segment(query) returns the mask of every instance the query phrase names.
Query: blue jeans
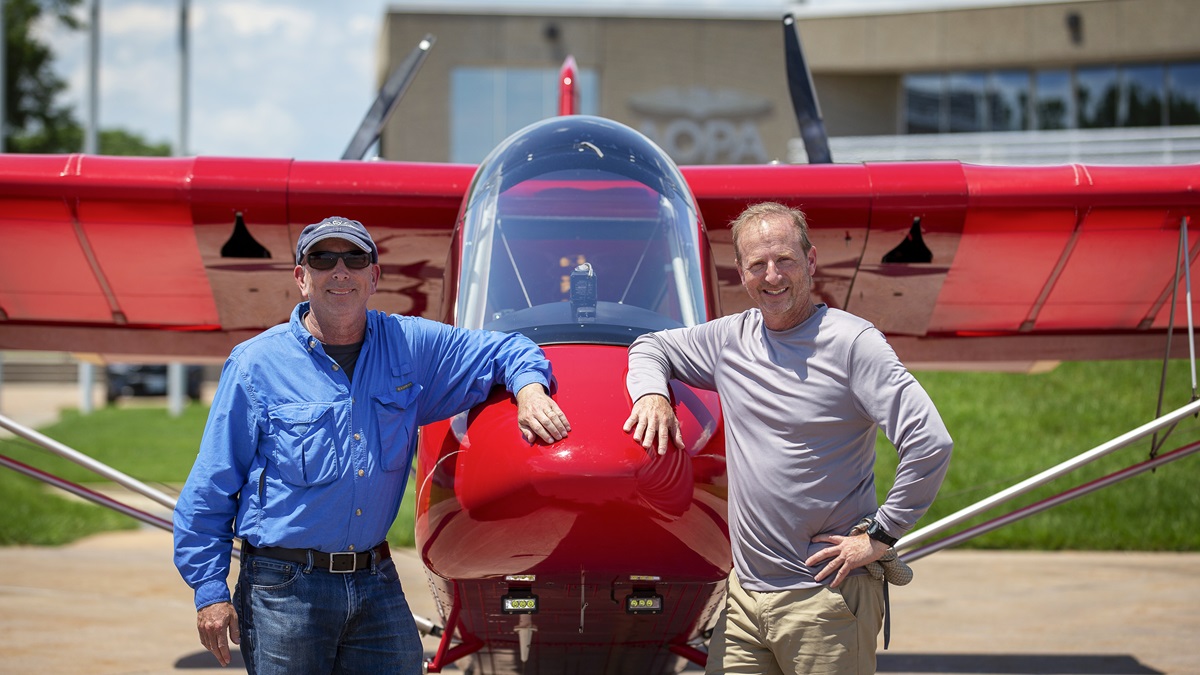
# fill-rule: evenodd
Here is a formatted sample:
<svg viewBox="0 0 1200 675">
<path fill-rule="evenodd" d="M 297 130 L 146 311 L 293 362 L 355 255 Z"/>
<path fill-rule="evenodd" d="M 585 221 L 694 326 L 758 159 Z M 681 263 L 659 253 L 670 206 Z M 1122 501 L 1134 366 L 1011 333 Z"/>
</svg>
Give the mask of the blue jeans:
<svg viewBox="0 0 1200 675">
<path fill-rule="evenodd" d="M 379 561 L 370 568 L 344 575 L 311 568 L 304 564 L 248 554 L 243 556 L 234 602 L 238 613 L 242 655 L 250 675 L 353 673 L 419 675 L 422 671 L 423 647 L 412 615 L 407 603 L 392 559 Z"/>
</svg>

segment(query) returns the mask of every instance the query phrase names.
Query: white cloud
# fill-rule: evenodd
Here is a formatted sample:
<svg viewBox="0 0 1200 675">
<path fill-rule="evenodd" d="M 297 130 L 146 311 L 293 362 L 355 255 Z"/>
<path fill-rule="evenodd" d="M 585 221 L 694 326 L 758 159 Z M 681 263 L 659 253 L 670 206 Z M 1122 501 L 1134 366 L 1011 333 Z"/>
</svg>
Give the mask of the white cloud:
<svg viewBox="0 0 1200 675">
<path fill-rule="evenodd" d="M 379 31 L 389 0 L 355 0 L 338 4 L 328 0 L 191 0 L 189 150 L 203 154 L 334 159 L 340 156 L 375 97 Z M 124 127 L 154 142 L 176 142 L 179 119 L 178 3 L 170 0 L 101 0 L 101 87 L 99 119 L 103 128 Z M 63 100 L 76 106 L 79 120 L 86 119 L 88 31 L 71 32 L 46 18 L 35 28 L 56 54 L 56 68 L 70 88 Z M 592 0 L 591 6 L 751 7 L 778 4 L 778 0 L 648 0 L 637 4 L 626 0 Z M 484 6 L 479 0 L 427 0 L 441 7 Z M 941 2 L 975 3 L 1013 0 L 935 0 Z M 86 0 L 78 15 L 86 20 L 91 0 Z M 809 0 L 821 4 L 846 4 L 847 0 Z M 546 4 L 548 0 L 529 0 L 522 5 Z"/>
<path fill-rule="evenodd" d="M 210 110 L 206 116 L 204 125 L 193 136 L 193 144 L 196 154 L 253 157 L 291 157 L 292 153 L 280 152 L 280 148 L 297 147 L 301 146 L 304 132 L 297 120 L 288 114 L 286 107 L 266 97 L 242 106 Z M 248 134 L 247 129 L 252 129 L 256 133 Z"/>
<path fill-rule="evenodd" d="M 317 22 L 311 10 L 302 8 L 305 3 L 251 2 L 226 1 L 215 3 L 212 7 L 213 21 L 228 29 L 233 36 L 239 39 L 276 39 L 282 36 L 290 39 L 311 37 L 317 26 Z"/>
<path fill-rule="evenodd" d="M 371 83 L 374 46 L 358 38 L 364 32 L 376 32 L 382 19 L 382 7 L 375 17 L 359 14 L 349 17 L 338 9 L 288 6 L 245 5 L 231 2 L 213 5 L 211 13 L 196 30 L 193 42 L 193 150 L 207 154 L 288 156 L 309 159 L 337 159 L 372 99 Z"/>
<path fill-rule="evenodd" d="M 296 157 L 306 159 L 337 159 L 374 98 L 375 47 L 387 0 L 367 0 L 338 4 L 315 0 L 192 0 L 190 16 L 190 74 L 189 149 L 194 153 L 239 156 Z M 175 143 L 179 125 L 180 57 L 178 49 L 179 5 L 174 2 L 139 0 L 101 0 L 100 127 L 124 127 L 153 141 Z M 35 29 L 54 51 L 56 69 L 70 87 L 62 100 L 76 106 L 78 119 L 86 122 L 88 31 L 68 31 L 45 18 Z M 88 17 L 85 3 L 79 18 Z"/>
<path fill-rule="evenodd" d="M 132 39 L 141 42 L 166 42 L 173 43 L 178 29 L 178 7 L 171 3 L 157 2 L 106 2 L 102 0 L 100 25 L 106 39 Z"/>
</svg>

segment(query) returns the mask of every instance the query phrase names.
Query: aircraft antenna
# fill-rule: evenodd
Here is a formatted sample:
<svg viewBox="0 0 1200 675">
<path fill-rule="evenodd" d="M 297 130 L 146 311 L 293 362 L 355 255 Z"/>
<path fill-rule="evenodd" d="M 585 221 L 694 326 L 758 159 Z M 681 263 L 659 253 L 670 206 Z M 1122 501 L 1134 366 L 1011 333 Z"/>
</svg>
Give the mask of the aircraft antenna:
<svg viewBox="0 0 1200 675">
<path fill-rule="evenodd" d="M 811 73 L 805 61 L 794 16 L 790 13 L 785 15 L 783 20 L 787 73 L 789 89 L 800 132 L 806 151 L 809 163 L 833 163 Z"/>
<path fill-rule="evenodd" d="M 435 41 L 433 34 L 426 34 L 410 54 L 390 75 L 342 156 L 343 160 L 362 160 L 369 148 L 379 139 L 383 127 L 394 111 L 401 98 L 415 77 L 416 72 L 423 63 Z"/>
</svg>

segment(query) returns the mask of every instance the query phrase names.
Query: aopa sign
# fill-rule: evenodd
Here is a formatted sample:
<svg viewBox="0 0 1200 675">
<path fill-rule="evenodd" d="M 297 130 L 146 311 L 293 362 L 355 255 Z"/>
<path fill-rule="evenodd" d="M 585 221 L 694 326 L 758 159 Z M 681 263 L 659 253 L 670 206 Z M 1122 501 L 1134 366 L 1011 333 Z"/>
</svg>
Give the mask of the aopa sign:
<svg viewBox="0 0 1200 675">
<path fill-rule="evenodd" d="M 643 118 L 639 130 L 661 147 L 679 164 L 749 163 L 764 163 L 768 161 L 756 120 L 770 112 L 773 103 L 767 99 L 727 89 L 713 90 L 701 87 L 686 88 L 667 88 L 631 96 L 629 106 Z"/>
</svg>

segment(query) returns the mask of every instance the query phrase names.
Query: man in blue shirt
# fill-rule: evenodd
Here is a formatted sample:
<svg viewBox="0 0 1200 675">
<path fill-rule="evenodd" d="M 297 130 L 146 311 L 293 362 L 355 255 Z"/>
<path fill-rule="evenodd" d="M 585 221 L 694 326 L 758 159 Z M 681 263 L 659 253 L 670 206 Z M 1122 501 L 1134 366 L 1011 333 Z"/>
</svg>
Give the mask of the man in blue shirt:
<svg viewBox="0 0 1200 675">
<path fill-rule="evenodd" d="M 225 666 L 231 661 L 229 642 L 240 644 L 248 673 L 421 673 L 422 647 L 384 537 L 401 506 L 419 426 L 454 415 L 483 401 L 496 384 L 516 394 L 519 430 L 527 442 L 562 440 L 571 426 L 548 392 L 552 382 L 551 366 L 537 346 L 521 335 L 459 329 L 419 318 L 385 314 L 366 309 L 380 276 L 377 246 L 360 222 L 334 217 L 306 227 L 298 240 L 294 276 L 304 299 L 289 320 L 235 347 L 224 366 L 197 458 L 174 512 L 175 564 L 194 592 L 200 641 Z M 233 537 L 243 540 L 240 572 L 232 603 L 227 583 Z"/>
</svg>

